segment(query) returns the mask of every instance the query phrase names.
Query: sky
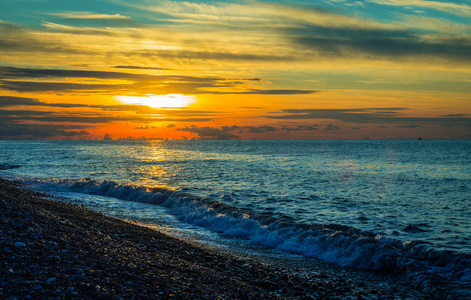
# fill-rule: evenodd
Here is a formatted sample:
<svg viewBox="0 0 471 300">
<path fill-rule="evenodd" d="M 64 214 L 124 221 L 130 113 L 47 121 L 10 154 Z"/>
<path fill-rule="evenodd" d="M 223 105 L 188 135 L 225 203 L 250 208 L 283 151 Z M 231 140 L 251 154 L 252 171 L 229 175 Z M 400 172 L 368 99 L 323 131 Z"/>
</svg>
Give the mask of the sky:
<svg viewBox="0 0 471 300">
<path fill-rule="evenodd" d="M 106 135 L 114 139 L 369 139 L 471 139 L 471 0 L 453 1 L 403 0 L 245 1 L 76 0 L 0 0 L 0 139 L 102 139 Z"/>
</svg>

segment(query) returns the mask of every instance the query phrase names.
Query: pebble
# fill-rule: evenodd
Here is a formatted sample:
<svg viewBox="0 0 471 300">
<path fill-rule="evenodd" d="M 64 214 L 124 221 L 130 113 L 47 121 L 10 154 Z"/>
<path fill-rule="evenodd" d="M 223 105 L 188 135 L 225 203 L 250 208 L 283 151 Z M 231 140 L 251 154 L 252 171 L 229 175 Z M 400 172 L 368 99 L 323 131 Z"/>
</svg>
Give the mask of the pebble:
<svg viewBox="0 0 471 300">
<path fill-rule="evenodd" d="M 34 291 L 42 291 L 43 289 L 44 288 L 40 285 L 38 285 L 34 287 L 33 290 Z"/>
<path fill-rule="evenodd" d="M 51 241 L 49 242 L 51 249 L 58 249 L 59 248 L 58 244 L 53 241 Z"/>
<path fill-rule="evenodd" d="M 75 274 L 70 277 L 70 281 L 71 280 L 78 282 L 82 282 L 86 283 L 89 282 L 89 279 L 86 277 L 80 274 Z"/>
<path fill-rule="evenodd" d="M 50 284 L 57 280 L 56 278 L 50 278 L 46 281 L 49 285 Z"/>
<path fill-rule="evenodd" d="M 13 245 L 16 247 L 26 247 L 26 244 L 25 244 L 21 242 L 17 242 Z"/>
</svg>

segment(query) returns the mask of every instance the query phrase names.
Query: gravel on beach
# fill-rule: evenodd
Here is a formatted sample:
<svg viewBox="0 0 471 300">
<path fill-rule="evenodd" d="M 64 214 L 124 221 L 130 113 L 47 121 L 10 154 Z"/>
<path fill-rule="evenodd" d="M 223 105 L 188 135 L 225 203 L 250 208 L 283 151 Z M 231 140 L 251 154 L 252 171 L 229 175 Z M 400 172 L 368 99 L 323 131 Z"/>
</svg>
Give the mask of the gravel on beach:
<svg viewBox="0 0 471 300">
<path fill-rule="evenodd" d="M 154 229 L 104 215 L 77 205 L 54 200 L 48 195 L 32 191 L 14 182 L 0 179 L 0 299 L 212 299 L 432 299 L 434 295 L 426 295 L 400 280 L 401 277 L 342 268 L 310 259 L 301 259 L 295 262 L 269 260 L 241 254 L 236 254 L 168 236 Z"/>
</svg>

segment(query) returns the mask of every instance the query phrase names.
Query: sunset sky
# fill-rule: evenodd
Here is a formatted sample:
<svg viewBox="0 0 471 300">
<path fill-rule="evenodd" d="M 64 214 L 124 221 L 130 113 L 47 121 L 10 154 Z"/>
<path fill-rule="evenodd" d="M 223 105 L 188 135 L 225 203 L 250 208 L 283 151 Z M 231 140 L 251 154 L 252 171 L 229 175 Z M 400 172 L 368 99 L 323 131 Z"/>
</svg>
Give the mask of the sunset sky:
<svg viewBox="0 0 471 300">
<path fill-rule="evenodd" d="M 88 0 L 75 1 L 53 0 L 0 0 L 0 139 L 102 139 L 106 133 L 115 139 L 129 137 L 224 139 L 418 139 L 471 139 L 471 1 L 381 0 L 348 1 L 344 0 L 304 1 L 228 1 Z"/>
</svg>

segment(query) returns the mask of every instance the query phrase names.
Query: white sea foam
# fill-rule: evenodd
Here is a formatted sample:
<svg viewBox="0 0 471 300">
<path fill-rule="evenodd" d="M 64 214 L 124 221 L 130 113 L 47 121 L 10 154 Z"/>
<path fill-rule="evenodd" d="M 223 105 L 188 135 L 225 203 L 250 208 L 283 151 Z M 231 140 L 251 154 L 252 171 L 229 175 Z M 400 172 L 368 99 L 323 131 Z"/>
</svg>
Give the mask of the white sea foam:
<svg viewBox="0 0 471 300">
<path fill-rule="evenodd" d="M 267 246 L 284 251 L 318 258 L 322 260 L 344 266 L 395 273 L 404 272 L 422 289 L 430 289 L 432 280 L 450 280 L 460 284 L 471 284 L 471 256 L 447 251 L 438 251 L 426 243 L 416 242 L 404 243 L 398 240 L 342 225 L 328 224 L 307 225 L 267 215 L 262 216 L 250 210 L 237 208 L 209 199 L 203 199 L 186 193 L 164 189 L 159 189 L 120 184 L 112 181 L 44 179 L 26 181 L 35 188 L 52 192 L 71 192 L 112 197 L 123 200 L 156 205 L 167 208 L 167 212 L 182 222 L 198 226 L 225 236 L 242 238 L 254 244 Z"/>
</svg>

